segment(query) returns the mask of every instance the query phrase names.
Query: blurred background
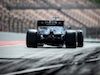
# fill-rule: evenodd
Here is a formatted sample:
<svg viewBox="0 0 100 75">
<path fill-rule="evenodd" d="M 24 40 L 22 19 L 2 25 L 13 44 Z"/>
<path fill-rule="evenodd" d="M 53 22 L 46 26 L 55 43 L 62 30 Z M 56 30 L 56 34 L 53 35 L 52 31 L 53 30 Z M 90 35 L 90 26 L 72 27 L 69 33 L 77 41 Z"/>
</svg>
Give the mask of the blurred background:
<svg viewBox="0 0 100 75">
<path fill-rule="evenodd" d="M 64 20 L 65 22 L 65 27 L 71 26 L 73 30 L 74 29 L 82 29 L 84 32 L 84 37 L 89 38 L 96 38 L 100 39 L 100 0 L 0 0 L 0 31 L 3 32 L 9 32 L 22 33 L 26 33 L 27 29 L 36 29 L 37 27 L 37 20 L 50 20 L 54 19 L 51 17 L 55 16 L 59 16 L 59 20 Z"/>
</svg>

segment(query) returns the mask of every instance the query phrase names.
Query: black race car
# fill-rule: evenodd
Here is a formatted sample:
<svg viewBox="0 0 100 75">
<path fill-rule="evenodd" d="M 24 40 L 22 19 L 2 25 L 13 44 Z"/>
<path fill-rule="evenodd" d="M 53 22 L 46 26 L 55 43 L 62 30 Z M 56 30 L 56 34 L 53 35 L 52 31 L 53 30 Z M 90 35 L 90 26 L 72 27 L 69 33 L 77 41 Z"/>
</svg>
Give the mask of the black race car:
<svg viewBox="0 0 100 75">
<path fill-rule="evenodd" d="M 65 29 L 64 26 L 64 21 L 56 20 L 57 19 L 49 21 L 47 20 L 39 20 L 37 23 L 37 29 L 35 30 L 36 29 L 31 29 L 27 30 L 26 41 L 27 48 L 28 47 L 32 47 L 37 48 L 39 46 L 43 46 L 44 44 L 56 46 L 63 46 L 65 43 L 66 48 L 68 47 L 73 48 L 71 47 L 76 48 L 76 46 L 81 47 L 83 47 L 83 31 L 81 30 L 73 30 Z"/>
</svg>

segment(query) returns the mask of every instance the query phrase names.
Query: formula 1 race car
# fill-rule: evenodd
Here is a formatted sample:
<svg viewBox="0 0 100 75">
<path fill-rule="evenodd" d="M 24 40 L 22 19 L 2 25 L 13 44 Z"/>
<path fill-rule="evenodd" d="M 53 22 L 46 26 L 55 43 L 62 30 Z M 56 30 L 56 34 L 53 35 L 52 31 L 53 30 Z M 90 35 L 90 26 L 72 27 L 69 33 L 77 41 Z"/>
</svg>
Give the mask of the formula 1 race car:
<svg viewBox="0 0 100 75">
<path fill-rule="evenodd" d="M 45 44 L 55 46 L 63 46 L 65 43 L 66 48 L 68 47 L 72 48 L 76 48 L 76 46 L 81 47 L 83 47 L 83 31 L 81 30 L 73 30 L 65 29 L 64 26 L 64 21 L 56 20 L 56 16 L 55 19 L 50 21 L 46 20 L 39 20 L 37 23 L 37 27 L 36 31 L 35 29 L 28 29 L 27 32 L 26 39 L 26 43 L 27 47 L 32 47 L 37 48 L 39 46 L 43 46 Z"/>
</svg>

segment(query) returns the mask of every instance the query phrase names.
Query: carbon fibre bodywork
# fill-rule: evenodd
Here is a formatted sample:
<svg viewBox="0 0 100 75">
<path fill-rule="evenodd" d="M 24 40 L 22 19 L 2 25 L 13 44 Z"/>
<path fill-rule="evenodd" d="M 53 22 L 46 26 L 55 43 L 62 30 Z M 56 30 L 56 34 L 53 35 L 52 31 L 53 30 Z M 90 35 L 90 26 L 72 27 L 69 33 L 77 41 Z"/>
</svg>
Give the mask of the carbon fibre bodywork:
<svg viewBox="0 0 100 75">
<path fill-rule="evenodd" d="M 57 21 L 53 20 L 55 21 L 51 21 L 49 22 L 48 20 L 48 24 L 47 21 L 38 21 L 39 22 L 38 25 L 37 29 L 38 27 L 37 31 L 38 30 L 37 32 L 39 36 L 39 41 L 38 42 L 47 44 L 52 45 L 63 45 L 64 43 L 64 39 L 66 38 L 64 38 L 67 31 L 70 32 L 77 32 L 74 30 L 65 30 L 64 25 L 64 21 Z M 42 24 L 40 23 L 42 22 Z M 45 24 L 46 22 L 47 24 Z M 44 24 L 43 25 L 43 23 L 44 23 Z M 42 26 L 42 27 L 41 28 L 41 26 Z"/>
</svg>

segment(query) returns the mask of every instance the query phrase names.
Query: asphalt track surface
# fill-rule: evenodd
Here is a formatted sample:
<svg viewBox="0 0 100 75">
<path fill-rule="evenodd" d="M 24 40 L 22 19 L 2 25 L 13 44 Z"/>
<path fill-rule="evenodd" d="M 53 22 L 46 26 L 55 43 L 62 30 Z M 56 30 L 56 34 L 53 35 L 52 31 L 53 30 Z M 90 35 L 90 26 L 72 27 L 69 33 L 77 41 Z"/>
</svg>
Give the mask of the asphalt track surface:
<svg viewBox="0 0 100 75">
<path fill-rule="evenodd" d="M 52 46 L 44 45 L 44 47 L 34 48 L 27 48 L 25 44 L 25 39 L 26 35 L 25 34 L 15 33 L 10 33 L 0 32 L 0 41 L 8 42 L 8 44 L 1 43 L 4 44 L 0 46 L 0 75 L 15 75 L 19 74 L 30 75 L 100 75 L 100 43 L 95 43 L 84 42 L 84 47 L 70 48 L 65 48 L 65 46 L 61 47 L 56 46 Z M 9 44 L 12 40 L 13 44 Z M 16 40 L 16 42 L 18 43 L 14 44 Z"/>
</svg>

